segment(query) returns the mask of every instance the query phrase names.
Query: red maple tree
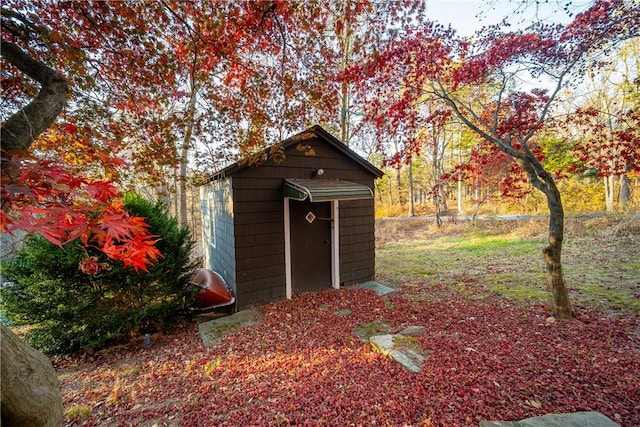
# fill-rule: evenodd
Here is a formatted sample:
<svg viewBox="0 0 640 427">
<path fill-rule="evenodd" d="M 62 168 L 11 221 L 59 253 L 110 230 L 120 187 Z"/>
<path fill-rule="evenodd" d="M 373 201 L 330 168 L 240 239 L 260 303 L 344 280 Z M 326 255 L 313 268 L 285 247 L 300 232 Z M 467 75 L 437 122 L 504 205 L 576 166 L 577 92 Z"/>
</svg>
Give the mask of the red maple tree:
<svg viewBox="0 0 640 427">
<path fill-rule="evenodd" d="M 150 184 L 171 176 L 178 163 L 184 166 L 193 143 L 189 136 L 207 137 L 249 153 L 265 146 L 270 130 L 281 128 L 271 140 L 281 140 L 282 134 L 304 124 L 312 111 L 331 111 L 323 100 L 332 88 L 319 79 L 295 78 L 302 53 L 319 40 L 325 23 L 318 8 L 311 10 L 290 2 L 243 2 L 234 4 L 167 2 L 147 3 L 63 2 L 34 1 L 27 6 L 20 1 L 7 1 L 2 7 L 4 105 L 19 111 L 41 83 L 41 94 L 56 92 L 35 131 L 20 138 L 11 138 L 21 129 L 34 129 L 34 117 L 26 124 L 17 113 L 3 124 L 3 157 L 6 165 L 29 167 L 28 171 L 3 174 L 5 230 L 38 229 L 50 240 L 61 245 L 71 237 L 85 236 L 83 244 L 101 245 L 108 253 L 142 269 L 144 265 L 130 257 L 135 247 L 113 245 L 113 239 L 100 237 L 100 227 L 114 227 L 114 221 L 97 221 L 102 214 L 114 219 L 122 214 L 102 199 L 91 198 L 92 179 L 109 179 L 120 185 L 131 185 L 135 180 Z M 138 250 L 142 242 L 152 243 L 133 223 L 129 235 Z M 307 19 L 305 36 L 293 38 L 288 36 L 303 14 Z M 317 68 L 325 57 L 321 56 L 304 65 Z M 125 238 L 125 230 L 118 230 L 117 238 Z M 78 201 L 83 200 L 86 212 L 82 212 Z M 149 251 L 148 260 L 158 255 Z M 53 122 L 62 111 L 60 122 Z M 22 182 L 24 173 L 31 179 Z M 88 232 L 99 234 L 89 239 Z M 322 108 L 308 108 L 315 103 Z"/>
<path fill-rule="evenodd" d="M 466 161 L 456 166 L 450 171 L 445 173 L 441 178 L 451 181 L 460 180 L 471 188 L 474 193 L 472 201 L 475 205 L 471 220 L 474 220 L 481 206 L 493 200 L 504 198 L 522 199 L 531 192 L 531 188 L 527 185 L 526 175 L 509 156 L 499 150 L 496 146 L 485 141 L 482 141 L 470 149 L 469 157 Z"/>
<path fill-rule="evenodd" d="M 582 71 L 595 52 L 599 52 L 637 34 L 640 28 L 640 16 L 632 5 L 622 0 L 597 0 L 590 8 L 579 14 L 568 25 L 554 25 L 537 22 L 524 30 L 504 31 L 499 26 L 485 28 L 471 39 L 458 38 L 453 31 L 434 24 L 424 26 L 421 32 L 401 41 L 391 41 L 368 63 L 350 70 L 354 77 L 366 83 L 364 87 L 370 103 L 368 119 L 380 126 L 395 116 L 414 117 L 420 110 L 415 107 L 427 101 L 444 104 L 467 127 L 510 157 L 525 172 L 530 183 L 545 195 L 550 214 L 548 244 L 543 251 L 548 274 L 548 282 L 555 301 L 554 314 L 559 317 L 572 317 L 571 308 L 562 272 L 562 243 L 564 235 L 564 209 L 554 175 L 545 169 L 537 152 L 536 137 L 543 128 L 562 89 L 579 80 Z M 533 79 L 549 81 L 548 88 L 518 89 L 517 81 Z"/>
<path fill-rule="evenodd" d="M 612 212 L 613 206 L 614 178 L 631 176 L 640 172 L 640 111 L 636 108 L 616 114 L 604 114 L 593 107 L 579 109 L 565 122 L 565 127 L 570 127 L 574 130 L 579 129 L 581 133 L 574 143 L 574 152 L 576 156 L 576 162 L 570 167 L 570 171 L 579 171 L 583 173 L 591 171 L 604 180 L 606 190 L 607 210 Z"/>
<path fill-rule="evenodd" d="M 66 170 L 63 164 L 39 159 L 36 154 L 29 153 L 33 143 L 46 129 L 61 111 L 66 100 L 68 85 L 65 79 L 45 64 L 32 58 L 19 47 L 3 38 L 2 43 L 2 52 L 5 63 L 13 72 L 21 72 L 39 82 L 43 87 L 33 100 L 5 120 L 2 126 L 2 216 L 0 225 L 5 233 L 21 230 L 31 233 L 37 232 L 58 246 L 77 239 L 86 246 L 92 243 L 110 257 L 138 269 L 144 269 L 160 255 L 154 246 L 155 236 L 151 235 L 143 219 L 129 216 L 119 204 L 113 202 L 117 195 L 115 187 L 107 181 L 93 180 L 77 176 Z M 14 30 L 8 21 L 3 21 L 3 30 L 12 35 Z"/>
<path fill-rule="evenodd" d="M 14 156 L 3 165 L 11 169 L 16 168 L 17 175 L 3 174 L 1 224 L 2 230 L 11 233 L 21 230 L 30 234 L 37 233 L 59 247 L 76 240 L 86 247 L 92 246 L 104 252 L 109 258 L 123 262 L 125 266 L 130 266 L 137 270 L 144 270 L 162 255 L 154 245 L 156 237 L 149 232 L 149 227 L 143 218 L 128 215 L 118 198 L 118 192 L 115 186 L 107 181 L 94 181 L 71 174 L 60 165 L 31 158 L 18 158 Z M 98 265 L 93 258 L 87 257 L 80 265 L 81 270 L 88 274 L 96 274 Z"/>
</svg>

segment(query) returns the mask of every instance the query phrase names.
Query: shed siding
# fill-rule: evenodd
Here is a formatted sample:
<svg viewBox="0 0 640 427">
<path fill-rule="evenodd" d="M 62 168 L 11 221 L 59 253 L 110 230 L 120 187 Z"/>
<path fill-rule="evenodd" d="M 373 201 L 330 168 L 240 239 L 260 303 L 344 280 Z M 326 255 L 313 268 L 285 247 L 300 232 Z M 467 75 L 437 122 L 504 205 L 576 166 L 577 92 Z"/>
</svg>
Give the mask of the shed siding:
<svg viewBox="0 0 640 427">
<path fill-rule="evenodd" d="M 247 307 L 285 298 L 284 235 L 284 214 L 282 198 L 282 178 L 272 178 L 268 167 L 264 165 L 257 168 L 246 168 L 233 176 L 234 190 L 234 204 L 236 263 L 236 269 L 238 288 L 237 297 L 238 307 Z"/>
<path fill-rule="evenodd" d="M 237 291 L 236 274 L 235 241 L 234 232 L 232 188 L 232 179 L 211 182 L 201 188 L 201 193 L 203 220 L 203 234 L 204 264 L 206 268 L 218 272 L 233 289 Z"/>
<path fill-rule="evenodd" d="M 314 139 L 303 141 L 315 154 L 308 155 L 292 146 L 285 151 L 285 161 L 279 164 L 269 161 L 258 167 L 247 167 L 235 173 L 233 179 L 236 264 L 237 298 L 239 308 L 286 298 L 284 235 L 284 209 L 282 188 L 284 178 L 297 179 L 312 178 L 315 170 L 324 169 L 323 179 L 343 179 L 373 187 L 374 181 L 372 175 L 342 153 L 321 141 Z M 374 223 L 373 200 L 340 201 L 340 268 L 341 282 L 345 284 L 371 280 L 375 274 Z"/>
<path fill-rule="evenodd" d="M 341 285 L 366 282 L 375 278 L 375 243 L 374 204 L 373 200 L 340 201 L 340 277 Z M 369 178 L 368 182 L 360 181 L 358 182 L 373 187 L 373 179 Z M 369 213 L 363 215 L 363 211 Z"/>
</svg>

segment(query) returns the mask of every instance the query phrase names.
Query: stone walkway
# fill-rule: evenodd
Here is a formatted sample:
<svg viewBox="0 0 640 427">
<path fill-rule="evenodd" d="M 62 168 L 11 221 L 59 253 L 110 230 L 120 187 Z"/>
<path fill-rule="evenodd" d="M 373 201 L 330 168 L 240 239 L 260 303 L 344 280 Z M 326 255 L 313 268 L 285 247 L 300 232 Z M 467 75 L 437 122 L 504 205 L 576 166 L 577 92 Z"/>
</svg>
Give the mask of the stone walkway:
<svg viewBox="0 0 640 427">
<path fill-rule="evenodd" d="M 387 295 L 396 291 L 395 289 L 382 284 L 376 281 L 371 281 L 363 283 L 347 287 L 346 289 L 370 289 L 376 291 L 377 295 L 382 296 Z"/>
<path fill-rule="evenodd" d="M 479 427 L 619 427 L 621 426 L 599 412 L 577 412 L 575 413 L 554 414 L 536 417 L 518 421 L 482 421 Z"/>
<path fill-rule="evenodd" d="M 245 326 L 253 325 L 262 322 L 264 315 L 260 311 L 253 309 L 248 310 L 244 310 L 234 314 L 201 323 L 198 326 L 201 339 L 205 347 L 211 347 L 225 335 L 233 332 L 239 328 Z"/>
</svg>

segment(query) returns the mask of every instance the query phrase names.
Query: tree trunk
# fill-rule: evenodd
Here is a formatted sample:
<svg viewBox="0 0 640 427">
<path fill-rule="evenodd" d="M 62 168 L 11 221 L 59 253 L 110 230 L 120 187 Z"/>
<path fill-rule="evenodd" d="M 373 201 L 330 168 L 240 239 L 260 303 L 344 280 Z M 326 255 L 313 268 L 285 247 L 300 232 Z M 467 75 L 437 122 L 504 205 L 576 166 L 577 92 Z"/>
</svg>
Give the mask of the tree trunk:
<svg viewBox="0 0 640 427">
<path fill-rule="evenodd" d="M 350 132 L 350 116 L 349 112 L 350 98 L 350 90 L 349 86 L 347 82 L 343 82 L 342 86 L 341 95 L 340 122 L 340 139 L 345 145 L 349 146 Z"/>
<path fill-rule="evenodd" d="M 529 152 L 528 155 L 515 159 L 517 163 L 527 174 L 531 184 L 546 196 L 549 213 L 548 244 L 542 251 L 547 271 L 547 282 L 553 298 L 553 315 L 560 319 L 573 317 L 568 294 L 562 271 L 562 248 L 564 232 L 564 211 L 559 190 L 552 175 L 545 170 L 533 154 Z"/>
<path fill-rule="evenodd" d="M 447 200 L 445 189 L 441 181 L 438 185 L 438 189 L 442 203 L 442 208 L 445 213 L 449 210 Z"/>
<path fill-rule="evenodd" d="M 404 207 L 404 198 L 402 188 L 401 170 L 401 166 L 399 164 L 396 169 L 396 180 L 398 199 L 398 204 L 402 207 Z"/>
<path fill-rule="evenodd" d="M 3 57 L 21 71 L 41 84 L 41 89 L 36 97 L 22 109 L 11 116 L 2 124 L 1 132 L 2 148 L 3 153 L 12 150 L 28 150 L 35 139 L 50 126 L 63 108 L 69 88 L 65 79 L 59 75 L 52 69 L 42 63 L 31 58 L 15 45 L 2 39 L 1 45 Z"/>
<path fill-rule="evenodd" d="M 4 325 L 0 325 L 1 386 L 1 421 L 6 426 L 60 426 L 62 422 L 62 399 L 58 384 L 57 376 L 49 359 L 23 342 Z M 1 126 L 2 153 L 13 150 L 28 150 L 35 139 L 50 126 L 63 108 L 69 88 L 65 79 L 57 74 L 53 69 L 30 57 L 17 46 L 2 39 L 2 55 L 6 61 L 42 85 L 38 94 L 31 102 L 8 118 Z M 16 166 L 3 161 L 2 170 L 3 178 L 14 179 L 17 172 Z"/>
<path fill-rule="evenodd" d="M 462 172 L 463 171 L 459 170 L 457 176 L 457 207 L 458 213 L 463 214 L 463 206 L 462 202 L 463 194 L 463 187 Z M 462 167 L 462 162 L 461 149 L 458 152 L 459 157 L 458 158 L 458 165 Z"/>
<path fill-rule="evenodd" d="M 0 131 L 1 148 L 3 160 L 2 165 L 2 176 L 10 182 L 14 182 L 17 178 L 18 170 L 12 162 L 4 160 L 6 153 L 14 150 L 27 151 L 35 139 L 50 126 L 63 108 L 69 88 L 65 79 L 57 74 L 54 70 L 40 62 L 33 59 L 12 43 L 1 40 L 2 55 L 6 61 L 12 64 L 22 72 L 40 83 L 41 88 L 37 96 L 28 104 L 8 118 L 2 125 Z"/>
<path fill-rule="evenodd" d="M 614 176 L 607 176 L 603 178 L 604 184 L 605 194 L 606 206 L 606 210 L 609 214 L 614 212 Z"/>
<path fill-rule="evenodd" d="M 340 139 L 345 145 L 349 146 L 350 132 L 350 84 L 346 77 L 343 77 L 340 96 Z M 341 71 L 343 72 L 349 67 L 350 63 L 351 38 L 350 13 L 350 0 L 343 0 L 343 25 L 341 37 L 342 41 L 342 46 Z"/>
<path fill-rule="evenodd" d="M 546 263 L 548 284 L 553 296 L 553 315 L 558 318 L 569 318 L 573 317 L 570 305 L 568 294 L 563 275 L 561 260 L 564 229 L 564 213 L 562 204 L 560 194 L 551 177 L 545 180 L 548 189 L 545 192 L 549 209 L 549 230 L 548 245 L 542 251 Z"/>
<path fill-rule="evenodd" d="M 1 349 L 1 416 L 2 424 L 6 426 L 47 426 L 58 427 L 62 425 L 63 417 L 62 397 L 59 388 L 58 377 L 49 359 L 19 339 L 9 328 L 0 323 L 0 328 L 2 344 Z"/>
<path fill-rule="evenodd" d="M 415 216 L 414 205 L 414 185 L 413 178 L 412 163 L 412 159 L 408 164 L 408 172 L 409 206 L 409 210 L 408 215 L 409 217 L 413 217 Z"/>
<path fill-rule="evenodd" d="M 479 210 L 483 203 L 478 200 L 475 205 L 474 209 L 471 216 L 471 224 L 475 226 L 477 223 L 477 218 Z"/>
<path fill-rule="evenodd" d="M 631 197 L 630 181 L 626 173 L 621 175 L 620 176 L 620 192 L 619 199 L 621 208 L 624 210 L 627 208 L 627 205 Z M 628 165 L 625 170 L 628 172 L 632 169 Z"/>
<path fill-rule="evenodd" d="M 382 191 L 378 183 L 379 180 L 375 180 L 374 185 L 375 189 L 374 194 L 377 195 L 377 202 L 379 203 L 383 203 L 383 198 Z"/>
<path fill-rule="evenodd" d="M 182 227 L 186 227 L 188 223 L 187 200 L 187 177 L 188 155 L 191 147 L 191 143 L 193 128 L 193 123 L 195 114 L 197 97 L 197 88 L 195 82 L 192 80 L 191 89 L 192 91 L 187 113 L 188 119 L 186 125 L 185 135 L 182 143 L 180 160 L 179 177 L 179 222 Z"/>
</svg>

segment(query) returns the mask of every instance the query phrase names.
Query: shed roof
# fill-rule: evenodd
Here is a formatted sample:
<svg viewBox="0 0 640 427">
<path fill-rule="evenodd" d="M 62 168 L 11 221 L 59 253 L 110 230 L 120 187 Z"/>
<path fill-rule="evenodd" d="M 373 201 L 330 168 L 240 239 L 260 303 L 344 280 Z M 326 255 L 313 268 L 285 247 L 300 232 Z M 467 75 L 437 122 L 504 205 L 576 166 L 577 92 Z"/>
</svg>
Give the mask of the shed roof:
<svg viewBox="0 0 640 427">
<path fill-rule="evenodd" d="M 284 150 L 296 144 L 303 142 L 311 137 L 315 136 L 336 149 L 355 162 L 364 169 L 377 178 L 383 177 L 384 173 L 365 159 L 356 153 L 343 143 L 328 132 L 318 125 L 315 125 L 310 128 L 291 137 L 280 143 Z M 250 166 L 248 162 L 241 160 L 226 167 L 213 175 L 208 181 L 222 179 Z M 268 148 L 263 151 L 264 154 L 268 154 Z"/>
</svg>

